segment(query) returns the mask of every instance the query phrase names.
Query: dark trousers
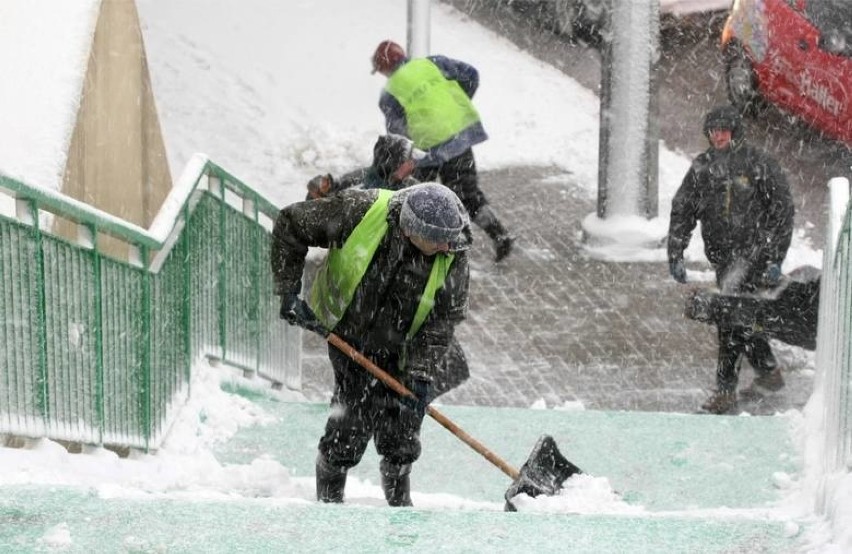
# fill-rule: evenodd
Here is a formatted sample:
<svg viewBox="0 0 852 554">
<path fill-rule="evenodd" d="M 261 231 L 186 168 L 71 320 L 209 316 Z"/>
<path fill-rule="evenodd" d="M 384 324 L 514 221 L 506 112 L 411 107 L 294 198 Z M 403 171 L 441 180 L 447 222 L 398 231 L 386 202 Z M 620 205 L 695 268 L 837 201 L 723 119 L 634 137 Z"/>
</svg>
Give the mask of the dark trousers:
<svg viewBox="0 0 852 554">
<path fill-rule="evenodd" d="M 468 149 L 458 156 L 447 161 L 439 166 L 417 168 L 413 176 L 418 182 L 435 181 L 439 179 L 441 183 L 452 190 L 459 197 L 472 219 L 475 218 L 481 207 L 487 203 L 486 197 L 479 187 L 477 171 L 472 149 Z"/>
<path fill-rule="evenodd" d="M 319 451 L 331 466 L 348 469 L 359 463 L 370 440 L 373 439 L 377 453 L 384 459 L 385 463 L 399 466 L 412 463 L 419 458 L 421 451 L 419 434 L 423 418 L 414 411 L 401 406 L 395 393 L 334 347 L 329 345 L 329 357 L 333 365 L 335 377 L 335 388 L 331 403 L 331 413 L 326 424 L 325 431 L 319 442 Z M 381 368 L 393 374 L 398 358 L 388 354 L 364 353 Z"/>
<path fill-rule="evenodd" d="M 719 349 L 716 374 L 717 386 L 720 391 L 733 392 L 737 387 L 739 370 L 742 356 L 745 355 L 756 372 L 764 374 L 772 371 L 776 368 L 777 363 L 767 339 L 763 334 L 756 333 L 739 326 L 732 326 L 718 325 L 718 333 Z"/>
</svg>

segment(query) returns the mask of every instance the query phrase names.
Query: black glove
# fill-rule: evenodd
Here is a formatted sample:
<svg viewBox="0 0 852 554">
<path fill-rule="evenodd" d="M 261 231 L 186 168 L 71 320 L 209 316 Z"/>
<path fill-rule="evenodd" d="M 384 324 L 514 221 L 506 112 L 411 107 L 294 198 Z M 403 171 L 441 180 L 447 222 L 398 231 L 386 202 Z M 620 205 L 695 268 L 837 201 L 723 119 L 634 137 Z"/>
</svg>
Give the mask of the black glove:
<svg viewBox="0 0 852 554">
<path fill-rule="evenodd" d="M 408 388 L 414 395 L 413 397 L 409 396 L 400 396 L 400 404 L 406 408 L 411 410 L 417 413 L 418 417 L 423 418 L 430 400 L 431 386 L 431 382 L 423 379 L 414 379 Z"/>
<path fill-rule="evenodd" d="M 305 301 L 300 298 L 297 293 L 285 293 L 282 297 L 280 312 L 280 317 L 292 325 L 296 325 L 310 330 L 317 322 L 317 318 Z"/>
<path fill-rule="evenodd" d="M 670 273 L 674 280 L 680 283 L 685 284 L 687 281 L 686 270 L 684 266 L 683 258 L 679 258 L 669 262 L 669 269 Z"/>
</svg>

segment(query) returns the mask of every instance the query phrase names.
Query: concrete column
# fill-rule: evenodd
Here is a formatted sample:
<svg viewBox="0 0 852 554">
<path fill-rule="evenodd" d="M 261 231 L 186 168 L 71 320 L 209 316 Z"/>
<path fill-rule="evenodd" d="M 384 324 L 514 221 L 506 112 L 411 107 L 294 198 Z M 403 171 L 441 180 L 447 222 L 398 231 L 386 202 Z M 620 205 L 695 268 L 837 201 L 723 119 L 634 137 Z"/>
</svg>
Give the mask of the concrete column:
<svg viewBox="0 0 852 554">
<path fill-rule="evenodd" d="M 130 222 L 146 227 L 151 223 L 172 185 L 163 140 L 155 106 L 138 16 L 134 0 L 103 0 L 101 6 L 85 77 L 76 124 L 71 139 L 62 192 Z M 58 232 L 67 234 L 64 224 L 59 221 Z"/>
<path fill-rule="evenodd" d="M 609 28 L 605 33 L 602 55 L 602 84 L 601 88 L 598 217 L 605 219 L 611 215 L 641 215 L 649 219 L 657 216 L 658 139 L 659 135 L 656 110 L 657 94 L 654 72 L 659 56 L 659 0 L 648 2 L 614 2 L 610 14 Z"/>
<path fill-rule="evenodd" d="M 655 72 L 659 56 L 659 0 L 644 2 L 613 2 L 602 46 L 602 61 L 598 190 L 597 210 L 582 221 L 583 238 L 588 254 L 612 260 L 631 261 L 650 258 L 642 251 L 659 250 L 666 233 L 665 227 L 658 217 L 658 154 L 659 132 L 657 120 L 657 90 Z"/>
<path fill-rule="evenodd" d="M 407 19 L 407 53 L 409 57 L 424 57 L 430 54 L 430 0 L 408 0 Z"/>
</svg>

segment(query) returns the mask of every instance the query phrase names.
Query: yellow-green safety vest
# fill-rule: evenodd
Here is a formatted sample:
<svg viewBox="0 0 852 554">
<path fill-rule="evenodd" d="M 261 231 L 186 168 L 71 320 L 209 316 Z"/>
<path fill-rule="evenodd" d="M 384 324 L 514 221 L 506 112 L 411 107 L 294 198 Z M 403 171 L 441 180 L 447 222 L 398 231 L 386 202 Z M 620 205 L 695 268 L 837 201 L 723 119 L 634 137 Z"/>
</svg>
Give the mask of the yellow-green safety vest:
<svg viewBox="0 0 852 554">
<path fill-rule="evenodd" d="M 309 304 L 319 320 L 329 329 L 333 330 L 345 313 L 367 269 L 388 229 L 387 219 L 390 200 L 394 193 L 388 190 L 379 189 L 377 199 L 340 248 L 331 248 L 312 285 Z M 410 328 L 406 337 L 408 341 L 414 336 L 423 324 L 434 306 L 435 295 L 443 286 L 454 258 L 454 253 L 436 253 L 431 270 Z"/>
<path fill-rule="evenodd" d="M 456 82 L 445 78 L 436 64 L 426 58 L 417 58 L 409 61 L 397 69 L 387 81 L 385 90 L 399 102 L 405 111 L 407 126 L 407 133 L 417 148 L 424 150 L 443 143 L 480 120 L 478 113 L 460 85 Z"/>
</svg>

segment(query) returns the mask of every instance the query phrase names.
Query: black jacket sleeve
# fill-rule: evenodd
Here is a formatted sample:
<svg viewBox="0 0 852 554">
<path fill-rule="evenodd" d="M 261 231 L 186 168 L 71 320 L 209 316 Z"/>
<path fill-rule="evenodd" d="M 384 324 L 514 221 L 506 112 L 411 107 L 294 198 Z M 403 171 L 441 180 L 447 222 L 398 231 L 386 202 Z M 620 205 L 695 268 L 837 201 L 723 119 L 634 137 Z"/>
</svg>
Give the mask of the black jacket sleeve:
<svg viewBox="0 0 852 554">
<path fill-rule="evenodd" d="M 361 220 L 376 198 L 376 191 L 347 190 L 325 198 L 294 203 L 282 209 L 276 219 L 272 233 L 270 259 L 275 285 L 275 293 L 279 295 L 291 292 L 299 293 L 301 289 L 301 279 L 309 247 L 327 248 L 341 245 Z"/>
<path fill-rule="evenodd" d="M 449 80 L 456 81 L 461 87 L 469 98 L 473 97 L 479 85 L 479 74 L 477 69 L 471 65 L 461 61 L 439 55 L 436 55 L 427 57 L 441 70 L 444 77 Z"/>
<path fill-rule="evenodd" d="M 684 178 L 672 201 L 668 237 L 668 261 L 672 262 L 683 258 L 683 254 L 690 241 L 692 233 L 697 223 L 699 202 L 697 185 L 698 177 L 697 167 L 699 162 L 695 161 L 690 168 Z"/>
<path fill-rule="evenodd" d="M 386 128 L 387 133 L 396 134 L 407 136 L 407 121 L 404 109 L 400 103 L 391 95 L 386 91 L 383 90 L 380 96 L 379 107 L 385 118 Z"/>
<path fill-rule="evenodd" d="M 351 171 L 345 174 L 338 179 L 334 181 L 331 187 L 330 193 L 336 193 L 346 189 L 363 185 L 370 168 L 369 166 Z"/>
</svg>

